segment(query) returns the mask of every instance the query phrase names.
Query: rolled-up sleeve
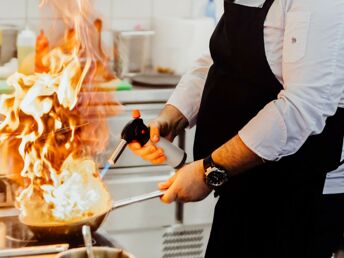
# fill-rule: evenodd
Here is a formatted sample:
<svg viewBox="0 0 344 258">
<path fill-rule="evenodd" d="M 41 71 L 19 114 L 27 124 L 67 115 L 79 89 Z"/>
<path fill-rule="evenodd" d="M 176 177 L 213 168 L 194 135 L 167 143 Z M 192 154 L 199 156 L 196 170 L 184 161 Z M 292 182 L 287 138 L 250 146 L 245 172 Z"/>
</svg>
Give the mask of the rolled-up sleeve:
<svg viewBox="0 0 344 258">
<path fill-rule="evenodd" d="M 174 106 L 187 118 L 189 123 L 189 127 L 194 126 L 196 122 L 201 100 L 202 94 L 209 69 L 213 62 L 211 57 L 209 53 L 206 53 L 196 60 L 193 66 L 181 79 L 179 83 L 169 99 L 167 103 Z"/>
<path fill-rule="evenodd" d="M 338 107 L 344 107 L 344 0 L 338 0 L 324 1 L 318 0 L 310 1 L 290 1 L 286 13 L 283 47 L 283 61 L 282 68 L 284 89 L 276 96 L 276 100 L 269 103 L 246 125 L 239 131 L 239 135 L 245 144 L 258 155 L 267 160 L 275 160 L 296 153 L 309 136 L 321 133 L 325 126 L 327 117 L 334 115 Z"/>
</svg>

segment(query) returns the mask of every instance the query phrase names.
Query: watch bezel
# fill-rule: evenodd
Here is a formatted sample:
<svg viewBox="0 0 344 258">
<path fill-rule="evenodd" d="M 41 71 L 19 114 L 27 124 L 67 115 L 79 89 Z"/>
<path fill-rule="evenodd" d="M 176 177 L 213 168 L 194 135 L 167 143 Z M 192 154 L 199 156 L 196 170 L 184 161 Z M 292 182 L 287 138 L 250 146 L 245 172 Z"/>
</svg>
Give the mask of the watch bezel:
<svg viewBox="0 0 344 258">
<path fill-rule="evenodd" d="M 213 162 L 207 169 L 206 167 L 205 174 L 205 183 L 209 186 L 213 188 L 217 188 L 223 186 L 228 180 L 228 175 L 227 171 L 223 169 L 213 165 Z M 210 178 L 213 173 L 221 174 L 223 176 L 224 180 L 220 183 L 216 184 L 212 182 L 211 182 Z"/>
</svg>

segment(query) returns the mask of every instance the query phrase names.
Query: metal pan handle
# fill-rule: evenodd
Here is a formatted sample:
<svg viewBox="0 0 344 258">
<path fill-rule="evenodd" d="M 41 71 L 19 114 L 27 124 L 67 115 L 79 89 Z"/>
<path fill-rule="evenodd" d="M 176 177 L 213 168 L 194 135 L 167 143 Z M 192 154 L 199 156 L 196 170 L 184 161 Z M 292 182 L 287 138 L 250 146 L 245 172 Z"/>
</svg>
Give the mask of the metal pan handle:
<svg viewBox="0 0 344 258">
<path fill-rule="evenodd" d="M 140 195 L 136 196 L 130 197 L 129 198 L 113 202 L 111 211 L 112 210 L 115 209 L 129 205 L 147 200 L 152 199 L 163 196 L 164 195 L 166 191 L 162 191 L 158 190 L 160 191 L 155 191 L 153 192 Z"/>
</svg>

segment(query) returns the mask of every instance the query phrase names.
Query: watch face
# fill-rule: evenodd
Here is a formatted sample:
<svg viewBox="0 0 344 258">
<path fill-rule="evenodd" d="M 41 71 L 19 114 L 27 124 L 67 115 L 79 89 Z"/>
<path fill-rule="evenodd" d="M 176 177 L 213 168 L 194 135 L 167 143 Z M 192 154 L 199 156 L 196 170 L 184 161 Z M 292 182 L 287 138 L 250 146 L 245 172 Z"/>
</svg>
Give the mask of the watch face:
<svg viewBox="0 0 344 258">
<path fill-rule="evenodd" d="M 207 178 L 207 184 L 214 187 L 218 187 L 223 185 L 227 180 L 227 175 L 225 171 L 221 170 L 214 168 L 216 169 L 214 169 L 208 173 Z"/>
</svg>

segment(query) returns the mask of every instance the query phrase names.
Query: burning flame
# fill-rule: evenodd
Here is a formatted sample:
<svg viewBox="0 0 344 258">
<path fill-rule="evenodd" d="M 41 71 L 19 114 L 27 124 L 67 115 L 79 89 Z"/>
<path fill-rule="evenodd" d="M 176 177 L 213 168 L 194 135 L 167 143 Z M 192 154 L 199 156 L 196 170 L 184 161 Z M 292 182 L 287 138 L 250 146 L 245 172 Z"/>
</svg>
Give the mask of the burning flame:
<svg viewBox="0 0 344 258">
<path fill-rule="evenodd" d="M 99 177 L 96 163 L 91 159 L 92 155 L 96 154 L 104 150 L 107 140 L 108 131 L 105 117 L 118 114 L 118 105 L 108 93 L 101 92 L 95 85 L 99 82 L 109 81 L 115 79 L 114 75 L 108 70 L 106 65 L 108 60 L 101 47 L 101 39 L 102 21 L 95 18 L 89 0 L 43 0 L 41 5 L 51 4 L 62 17 L 66 25 L 67 29 L 62 43 L 50 49 L 42 57 L 40 64 L 40 73 L 25 75 L 18 73 L 13 74 L 8 80 L 8 84 L 14 87 L 14 93 L 2 96 L 0 103 L 0 115 L 4 118 L 0 125 L 0 146 L 6 149 L 9 159 L 4 169 L 20 174 L 22 189 L 16 198 L 23 215 L 44 221 L 69 221 L 89 216 L 105 208 L 105 200 L 110 198 Z"/>
</svg>

